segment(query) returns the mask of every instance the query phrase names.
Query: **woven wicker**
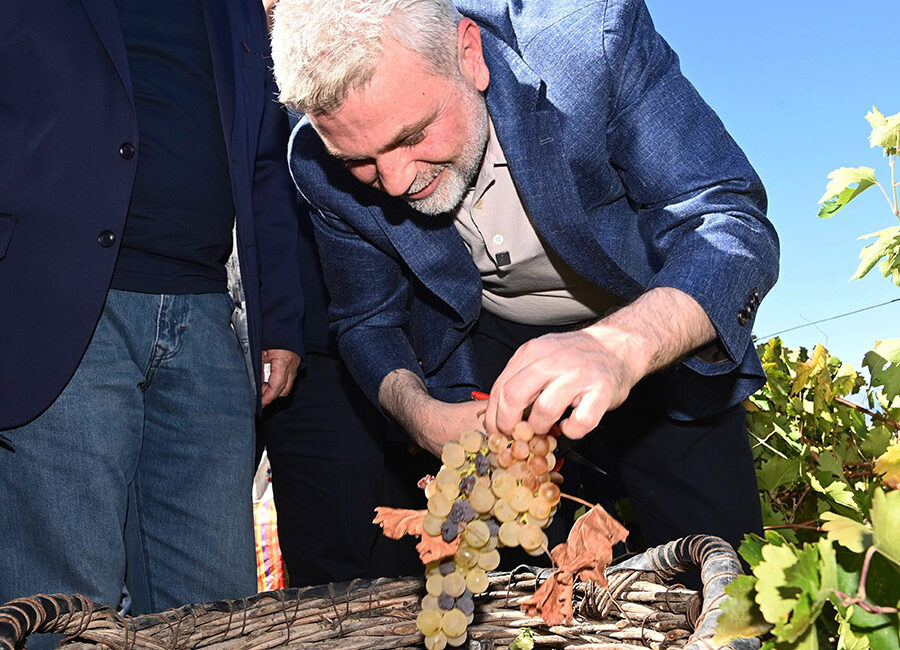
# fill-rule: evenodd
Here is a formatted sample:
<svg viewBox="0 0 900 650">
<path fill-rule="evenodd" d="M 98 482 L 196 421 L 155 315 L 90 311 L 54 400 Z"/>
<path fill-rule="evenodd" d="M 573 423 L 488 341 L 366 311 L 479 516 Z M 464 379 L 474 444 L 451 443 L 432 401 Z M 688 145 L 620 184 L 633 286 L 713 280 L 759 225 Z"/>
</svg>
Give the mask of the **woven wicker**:
<svg viewBox="0 0 900 650">
<path fill-rule="evenodd" d="M 260 650 L 267 648 L 365 650 L 421 647 L 422 637 L 414 624 L 424 587 L 422 578 L 378 579 L 268 592 L 241 599 L 186 606 L 156 614 L 125 618 L 78 595 L 41 595 L 11 601 L 0 608 L 0 650 L 18 649 L 29 634 L 50 632 L 68 635 L 60 646 L 70 650 L 113 648 L 119 650 Z M 603 589 L 592 583 L 578 583 L 574 589 L 575 619 L 572 625 L 547 627 L 540 619 L 528 618 L 517 608 L 546 575 L 546 571 L 524 567 L 512 572 L 491 574 L 489 591 L 476 597 L 475 619 L 469 630 L 468 649 L 477 650 L 508 646 L 525 627 L 530 628 L 539 647 L 587 650 L 627 650 L 635 648 L 669 648 L 708 649 L 724 593 L 721 589 L 741 572 L 732 546 L 713 536 L 692 536 L 655 548 L 606 570 L 610 585 Z M 705 597 L 692 590 L 669 583 L 678 571 L 695 566 L 701 569 Z M 757 639 L 741 639 L 725 647 L 743 650 L 758 648 Z"/>
</svg>

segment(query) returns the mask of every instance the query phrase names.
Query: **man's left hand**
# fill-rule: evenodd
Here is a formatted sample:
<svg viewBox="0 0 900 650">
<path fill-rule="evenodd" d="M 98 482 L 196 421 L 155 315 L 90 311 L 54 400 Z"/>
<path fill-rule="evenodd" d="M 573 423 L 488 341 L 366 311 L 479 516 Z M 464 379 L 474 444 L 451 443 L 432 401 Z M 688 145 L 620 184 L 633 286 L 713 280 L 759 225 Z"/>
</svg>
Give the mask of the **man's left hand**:
<svg viewBox="0 0 900 650">
<path fill-rule="evenodd" d="M 269 379 L 262 384 L 261 397 L 262 406 L 266 406 L 277 398 L 288 395 L 296 377 L 301 359 L 299 355 L 293 351 L 281 349 L 262 350 L 262 362 L 264 367 L 266 363 L 270 364 Z"/>
</svg>

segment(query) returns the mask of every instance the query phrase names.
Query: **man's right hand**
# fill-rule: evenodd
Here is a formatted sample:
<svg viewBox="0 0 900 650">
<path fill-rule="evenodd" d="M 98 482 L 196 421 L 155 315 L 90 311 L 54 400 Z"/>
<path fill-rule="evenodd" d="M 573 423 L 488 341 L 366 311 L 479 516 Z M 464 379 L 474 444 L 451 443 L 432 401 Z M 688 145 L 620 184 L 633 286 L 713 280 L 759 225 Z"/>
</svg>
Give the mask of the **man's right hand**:
<svg viewBox="0 0 900 650">
<path fill-rule="evenodd" d="M 432 398 L 421 380 L 418 376 L 406 369 L 399 369 L 391 372 L 383 380 L 379 390 L 379 400 L 382 406 L 410 435 L 416 443 L 439 458 L 445 442 L 458 440 L 463 432 L 474 429 L 484 431 L 483 417 L 485 408 L 484 402 L 447 403 Z"/>
</svg>

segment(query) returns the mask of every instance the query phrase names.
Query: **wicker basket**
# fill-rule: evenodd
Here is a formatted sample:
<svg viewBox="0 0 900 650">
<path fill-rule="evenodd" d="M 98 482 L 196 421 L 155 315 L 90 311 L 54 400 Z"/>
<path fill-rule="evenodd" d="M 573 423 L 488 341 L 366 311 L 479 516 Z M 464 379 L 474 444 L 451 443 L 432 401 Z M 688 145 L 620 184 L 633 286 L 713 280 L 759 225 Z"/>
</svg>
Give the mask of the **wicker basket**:
<svg viewBox="0 0 900 650">
<path fill-rule="evenodd" d="M 156 614 L 125 618 L 78 595 L 41 595 L 11 601 L 0 608 L 0 650 L 20 649 L 27 636 L 34 633 L 62 633 L 68 635 L 60 646 L 70 650 L 104 649 L 137 650 L 312 648 L 344 650 L 421 647 L 422 637 L 414 624 L 424 586 L 422 578 L 379 579 L 267 592 L 242 599 L 190 605 Z M 525 566 L 512 572 L 491 574 L 489 591 L 476 597 L 475 619 L 469 630 L 467 646 L 472 650 L 508 646 L 526 627 L 531 629 L 537 647 L 589 650 L 623 650 L 635 648 L 671 648 L 708 649 L 724 593 L 722 588 L 742 571 L 732 547 L 715 536 L 692 536 L 655 548 L 607 569 L 608 587 L 603 589 L 592 583 L 578 583 L 574 589 L 575 619 L 571 625 L 547 627 L 541 620 L 524 616 L 517 605 L 534 591 L 547 572 Z M 702 599 L 697 592 L 669 583 L 680 570 L 699 566 L 704 584 Z M 741 639 L 726 647 L 745 650 L 759 647 L 757 639 Z"/>
</svg>

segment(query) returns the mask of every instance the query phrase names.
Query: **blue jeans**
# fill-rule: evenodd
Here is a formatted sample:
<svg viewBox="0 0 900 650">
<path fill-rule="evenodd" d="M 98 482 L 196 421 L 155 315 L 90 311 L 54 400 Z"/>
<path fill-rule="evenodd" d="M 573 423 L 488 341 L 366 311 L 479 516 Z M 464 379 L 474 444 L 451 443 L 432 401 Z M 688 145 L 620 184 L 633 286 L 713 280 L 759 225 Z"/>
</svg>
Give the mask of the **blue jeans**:
<svg viewBox="0 0 900 650">
<path fill-rule="evenodd" d="M 28 425 L 4 432 L 14 450 L 0 446 L 0 601 L 43 592 L 81 593 L 98 602 L 116 606 L 127 583 L 135 615 L 190 603 L 245 596 L 256 591 L 251 489 L 254 452 L 254 398 L 239 344 L 229 322 L 233 304 L 228 294 L 156 295 L 111 290 L 92 340 L 74 376 L 50 408 Z M 38 636 L 29 642 L 29 648 L 52 647 L 51 639 Z"/>
</svg>

